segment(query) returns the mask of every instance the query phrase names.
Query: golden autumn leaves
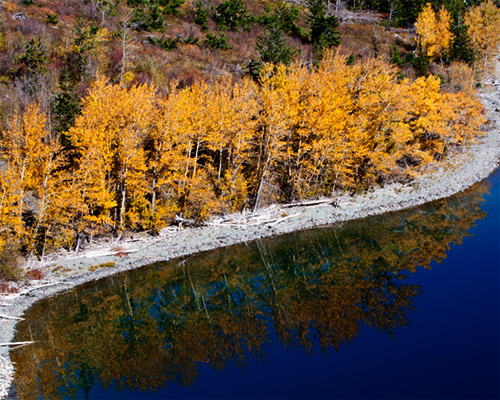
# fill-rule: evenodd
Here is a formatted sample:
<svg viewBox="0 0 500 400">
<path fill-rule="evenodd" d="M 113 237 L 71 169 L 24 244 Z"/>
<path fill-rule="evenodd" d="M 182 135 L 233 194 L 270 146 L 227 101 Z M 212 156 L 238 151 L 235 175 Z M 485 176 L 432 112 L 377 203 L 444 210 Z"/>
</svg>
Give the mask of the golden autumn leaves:
<svg viewBox="0 0 500 400">
<path fill-rule="evenodd" d="M 3 237 L 15 235 L 30 252 L 42 253 L 46 248 L 70 245 L 80 236 L 122 232 L 126 229 L 159 229 L 172 221 L 175 215 L 201 221 L 216 213 L 227 213 L 271 203 L 333 195 L 338 190 L 361 190 L 375 184 L 407 179 L 428 163 L 439 161 L 449 147 L 463 144 L 477 136 L 484 119 L 482 106 L 470 93 L 442 93 L 437 77 L 420 78 L 412 82 L 398 80 L 396 71 L 380 58 L 349 67 L 341 54 L 331 54 L 315 69 L 298 63 L 289 67 L 268 65 L 262 70 L 259 86 L 248 80 L 235 84 L 223 78 L 209 84 L 201 82 L 184 89 L 169 87 L 163 92 L 152 86 L 137 86 L 129 89 L 98 79 L 83 102 L 82 112 L 66 135 L 72 145 L 64 149 L 48 130 L 46 116 L 35 104 L 15 120 L 5 137 L 3 157 L 6 163 L 0 174 L 0 222 Z"/>
<path fill-rule="evenodd" d="M 498 51 L 498 47 L 500 43 L 500 10 L 492 0 L 487 0 L 471 8 L 464 14 L 464 22 L 467 26 L 468 34 L 476 55 L 473 67 L 475 74 L 479 76 L 490 71 L 493 66 L 493 60 Z M 449 49 L 454 36 L 451 27 L 452 18 L 449 11 L 442 5 L 435 13 L 431 3 L 427 3 L 419 14 L 415 23 L 416 33 L 416 38 L 424 54 L 429 57 L 431 61 L 435 60 L 444 55 Z"/>
<path fill-rule="evenodd" d="M 443 5 L 436 14 L 433 9 L 431 3 L 427 3 L 419 15 L 415 25 L 416 33 L 425 54 L 434 59 L 441 55 L 444 50 L 448 49 L 452 35 L 450 28 L 451 15 Z"/>
</svg>

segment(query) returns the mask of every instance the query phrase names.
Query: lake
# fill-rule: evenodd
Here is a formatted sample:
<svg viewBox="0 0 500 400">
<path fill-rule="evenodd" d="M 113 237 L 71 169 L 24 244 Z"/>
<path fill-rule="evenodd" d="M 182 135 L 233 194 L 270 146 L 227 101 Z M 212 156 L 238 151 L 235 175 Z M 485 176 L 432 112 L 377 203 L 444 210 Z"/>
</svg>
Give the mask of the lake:
<svg viewBox="0 0 500 400">
<path fill-rule="evenodd" d="M 16 341 L 33 340 L 37 343 L 10 351 L 16 369 L 14 383 L 19 399 L 101 399 L 222 398 L 499 398 L 500 355 L 499 346 L 500 195 L 498 175 L 493 176 L 456 196 L 409 210 L 259 241 L 156 264 L 90 283 L 33 304 L 17 327 Z"/>
</svg>

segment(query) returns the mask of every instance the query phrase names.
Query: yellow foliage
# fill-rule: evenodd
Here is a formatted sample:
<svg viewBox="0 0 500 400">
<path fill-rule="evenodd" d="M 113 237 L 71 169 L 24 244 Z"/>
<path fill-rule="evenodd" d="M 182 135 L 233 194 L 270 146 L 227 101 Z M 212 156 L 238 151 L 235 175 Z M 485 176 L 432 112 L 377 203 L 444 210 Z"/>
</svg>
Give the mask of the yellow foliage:
<svg viewBox="0 0 500 400">
<path fill-rule="evenodd" d="M 450 28 L 450 14 L 442 5 L 437 16 L 432 7 L 431 3 L 427 3 L 419 15 L 415 24 L 417 36 L 420 43 L 426 55 L 427 55 L 434 59 L 440 56 L 444 50 L 448 49 L 452 35 Z"/>
<path fill-rule="evenodd" d="M 2 207 L 0 214 L 2 229 L 6 228 L 22 239 L 27 248 L 34 252 L 44 252 L 47 247 L 58 247 L 69 244 L 73 238 L 73 231 L 67 226 L 79 204 L 72 193 L 73 182 L 66 173 L 61 170 L 64 160 L 61 154 L 61 147 L 58 139 L 52 136 L 48 130 L 46 117 L 38 105 L 32 104 L 22 116 L 17 116 L 8 130 L 4 134 L 4 158 L 7 166 L 0 176 L 0 185 L 2 197 Z M 28 214 L 33 217 L 33 221 L 27 223 L 24 217 Z"/>
<path fill-rule="evenodd" d="M 218 213 L 234 212 L 252 206 L 256 208 L 276 201 L 285 202 L 320 196 L 333 196 L 337 190 L 356 191 L 387 182 L 410 179 L 429 163 L 438 163 L 451 148 L 473 141 L 485 121 L 483 109 L 471 89 L 454 93 L 442 92 L 440 79 L 432 76 L 400 81 L 396 70 L 382 59 L 370 59 L 352 66 L 346 65 L 345 56 L 338 52 L 327 53 L 317 68 L 295 63 L 291 67 L 267 65 L 261 71 L 259 86 L 248 80 L 235 84 L 225 78 L 180 89 L 173 82 L 161 97 L 153 86 L 114 85 L 99 78 L 83 101 L 82 111 L 67 134 L 74 150 L 68 164 L 58 140 L 49 134 L 46 115 L 35 104 L 15 120 L 4 134 L 4 156 L 6 167 L 0 172 L 0 236 L 17 235 L 30 250 L 39 252 L 48 247 L 69 246 L 78 234 L 122 233 L 126 229 L 159 229 L 174 220 L 176 214 L 201 222 Z M 32 213 L 34 222 L 27 222 L 26 213 Z"/>
<path fill-rule="evenodd" d="M 82 113 L 77 119 L 73 128 L 67 134 L 77 149 L 77 173 L 83 185 L 82 193 L 85 201 L 89 208 L 89 214 L 84 217 L 90 227 L 112 229 L 121 233 L 128 218 L 131 227 L 140 226 L 142 219 L 145 218 L 142 197 L 147 191 L 145 176 L 147 167 L 143 144 L 151 126 L 155 113 L 155 93 L 153 87 L 139 86 L 128 89 L 109 84 L 103 79 L 98 79 L 94 84 L 88 97 L 84 100 Z"/>
<path fill-rule="evenodd" d="M 493 65 L 493 61 L 498 53 L 498 48 L 500 44 L 500 10 L 492 0 L 488 0 L 470 9 L 465 16 L 465 20 L 469 27 L 468 32 L 474 47 L 477 51 L 479 55 L 478 65 L 476 65 L 476 73 L 489 72 Z"/>
<path fill-rule="evenodd" d="M 132 71 L 128 71 L 124 73 L 122 77 L 121 82 L 125 87 L 130 87 L 130 86 L 133 81 L 135 77 L 135 75 Z"/>
<path fill-rule="evenodd" d="M 0 50 L 1 52 L 5 52 L 7 49 L 7 45 L 6 36 L 5 32 L 0 31 Z"/>
</svg>

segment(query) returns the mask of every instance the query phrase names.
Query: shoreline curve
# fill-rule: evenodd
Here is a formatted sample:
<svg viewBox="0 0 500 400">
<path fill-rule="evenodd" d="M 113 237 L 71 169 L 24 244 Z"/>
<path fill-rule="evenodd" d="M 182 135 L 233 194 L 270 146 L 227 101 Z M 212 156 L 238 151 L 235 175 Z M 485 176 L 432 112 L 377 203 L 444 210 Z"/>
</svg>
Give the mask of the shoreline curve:
<svg viewBox="0 0 500 400">
<path fill-rule="evenodd" d="M 491 80 L 479 94 L 487 113 L 490 124 L 489 130 L 463 153 L 454 155 L 447 160 L 446 165 L 419 177 L 408 185 L 392 184 L 382 188 L 376 188 L 366 193 L 352 196 L 345 194 L 335 199 L 335 207 L 328 201 L 315 205 L 299 204 L 293 207 L 285 205 L 276 205 L 260 210 L 258 215 L 238 214 L 212 220 L 203 227 L 164 229 L 156 239 L 139 235 L 125 242 L 106 243 L 85 252 L 64 252 L 47 258 L 42 264 L 48 276 L 36 285 L 21 287 L 20 293 L 0 296 L 0 344 L 9 343 L 14 336 L 17 319 L 36 301 L 87 282 L 107 277 L 126 270 L 135 269 L 159 261 L 165 261 L 201 252 L 287 233 L 326 226 L 394 211 L 406 209 L 451 196 L 486 178 L 498 168 L 500 161 L 500 81 Z M 0 346 L 0 398 L 8 398 L 14 371 L 9 355 L 8 346 Z M 495 77 L 500 77 L 500 64 L 497 63 Z M 104 267 L 105 263 L 116 263 L 110 268 Z"/>
</svg>

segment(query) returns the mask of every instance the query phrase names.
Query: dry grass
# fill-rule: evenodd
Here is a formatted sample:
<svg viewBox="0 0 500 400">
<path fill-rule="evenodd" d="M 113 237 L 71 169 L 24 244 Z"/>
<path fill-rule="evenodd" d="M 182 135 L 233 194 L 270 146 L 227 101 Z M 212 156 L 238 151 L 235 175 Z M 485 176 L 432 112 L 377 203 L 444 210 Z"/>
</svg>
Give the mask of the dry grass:
<svg viewBox="0 0 500 400">
<path fill-rule="evenodd" d="M 4 281 L 5 280 L 0 280 L 0 294 L 12 294 L 17 293 L 20 291 L 19 290 L 15 285 L 10 282 Z"/>
<path fill-rule="evenodd" d="M 457 93 L 461 91 L 467 92 L 473 90 L 475 84 L 474 73 L 470 67 L 463 63 L 456 62 L 448 66 L 440 64 L 436 64 L 432 67 L 431 72 L 436 75 L 440 76 L 443 80 L 442 89 L 448 92 Z"/>
<path fill-rule="evenodd" d="M 42 269 L 38 268 L 31 268 L 33 269 L 29 269 L 25 274 L 25 278 L 29 280 L 42 280 L 46 275 L 44 271 Z"/>
<path fill-rule="evenodd" d="M 98 269 L 99 268 L 109 268 L 114 267 L 116 263 L 114 262 L 106 262 L 108 263 L 104 263 L 96 265 L 89 267 L 89 271 L 94 271 Z"/>
</svg>

